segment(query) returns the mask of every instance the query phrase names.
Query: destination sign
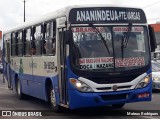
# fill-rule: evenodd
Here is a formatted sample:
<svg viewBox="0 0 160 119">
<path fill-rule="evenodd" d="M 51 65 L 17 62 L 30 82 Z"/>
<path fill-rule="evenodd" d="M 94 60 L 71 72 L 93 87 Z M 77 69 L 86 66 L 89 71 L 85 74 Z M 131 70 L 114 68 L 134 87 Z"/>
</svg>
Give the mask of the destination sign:
<svg viewBox="0 0 160 119">
<path fill-rule="evenodd" d="M 69 16 L 69 20 L 73 25 L 73 23 L 78 24 L 86 24 L 91 23 L 95 24 L 106 23 L 146 23 L 146 18 L 144 13 L 143 10 L 139 9 L 131 8 L 125 8 L 105 7 L 101 8 L 103 7 L 98 8 L 96 7 L 94 8 L 77 8 L 71 9 Z"/>
</svg>

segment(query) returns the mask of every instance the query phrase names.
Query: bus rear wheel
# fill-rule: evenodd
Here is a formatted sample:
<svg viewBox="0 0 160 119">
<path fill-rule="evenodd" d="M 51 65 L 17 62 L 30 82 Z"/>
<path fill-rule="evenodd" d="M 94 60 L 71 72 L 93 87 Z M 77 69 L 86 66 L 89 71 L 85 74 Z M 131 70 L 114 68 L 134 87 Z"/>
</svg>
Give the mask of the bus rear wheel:
<svg viewBox="0 0 160 119">
<path fill-rule="evenodd" d="M 24 99 L 24 94 L 22 92 L 21 84 L 19 79 L 17 78 L 16 86 L 16 90 L 18 97 L 20 100 Z"/>
<path fill-rule="evenodd" d="M 62 107 L 59 105 L 57 103 L 55 91 L 52 85 L 50 88 L 50 104 L 53 111 L 57 112 L 61 112 L 62 111 Z"/>
<path fill-rule="evenodd" d="M 112 107 L 117 108 L 121 108 L 126 104 L 124 103 L 120 104 L 113 104 Z"/>
</svg>

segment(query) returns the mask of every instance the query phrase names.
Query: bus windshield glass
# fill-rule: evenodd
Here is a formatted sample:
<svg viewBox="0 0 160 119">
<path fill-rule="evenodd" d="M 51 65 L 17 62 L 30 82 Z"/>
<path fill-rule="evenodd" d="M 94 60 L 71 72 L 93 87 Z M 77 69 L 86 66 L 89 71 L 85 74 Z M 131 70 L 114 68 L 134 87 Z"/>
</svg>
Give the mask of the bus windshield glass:
<svg viewBox="0 0 160 119">
<path fill-rule="evenodd" d="M 95 29 L 91 27 L 72 27 L 73 37 L 73 51 L 72 49 L 74 67 L 80 69 L 78 70 L 94 71 L 98 72 L 101 71 L 110 72 L 117 71 L 130 70 L 143 67 L 149 64 L 149 53 L 147 31 L 146 27 L 142 26 L 132 26 L 130 31 L 128 31 L 128 26 L 96 26 L 96 29 Z M 123 47 L 124 42 L 124 38 L 126 34 L 129 34 L 127 42 L 125 47 Z M 105 44 L 107 45 L 109 52 L 107 50 Z M 96 31 L 98 30 L 99 32 Z"/>
</svg>

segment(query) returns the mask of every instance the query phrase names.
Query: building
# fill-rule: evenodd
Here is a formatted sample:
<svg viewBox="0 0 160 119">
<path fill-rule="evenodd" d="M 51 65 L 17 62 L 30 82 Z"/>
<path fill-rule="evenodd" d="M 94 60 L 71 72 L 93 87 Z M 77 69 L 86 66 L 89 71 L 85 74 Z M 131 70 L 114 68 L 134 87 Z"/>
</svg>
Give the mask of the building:
<svg viewBox="0 0 160 119">
<path fill-rule="evenodd" d="M 151 24 L 151 25 L 154 29 L 156 39 L 157 45 L 157 47 L 156 51 L 160 51 L 160 23 L 155 23 L 157 24 Z"/>
<path fill-rule="evenodd" d="M 0 40 L 2 40 L 2 31 L 0 31 Z"/>
<path fill-rule="evenodd" d="M 2 46 L 1 48 L 2 44 L 2 31 L 0 31 L 0 61 L 1 63 L 2 55 Z"/>
</svg>

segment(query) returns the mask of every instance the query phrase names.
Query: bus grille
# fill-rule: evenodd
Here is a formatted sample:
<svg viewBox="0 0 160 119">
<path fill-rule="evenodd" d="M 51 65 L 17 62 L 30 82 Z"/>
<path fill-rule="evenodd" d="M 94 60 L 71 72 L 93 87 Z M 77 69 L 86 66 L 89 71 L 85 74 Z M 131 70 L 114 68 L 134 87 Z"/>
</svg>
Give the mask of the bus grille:
<svg viewBox="0 0 160 119">
<path fill-rule="evenodd" d="M 109 101 L 118 100 L 127 99 L 128 97 L 128 92 L 127 94 L 123 94 L 109 95 L 101 95 L 100 97 L 105 101 Z"/>
<path fill-rule="evenodd" d="M 99 90 L 111 90 L 113 88 L 111 87 L 102 87 L 98 88 L 95 89 Z M 131 88 L 131 85 L 126 85 L 128 86 L 118 86 L 117 89 L 120 89 Z"/>
</svg>

